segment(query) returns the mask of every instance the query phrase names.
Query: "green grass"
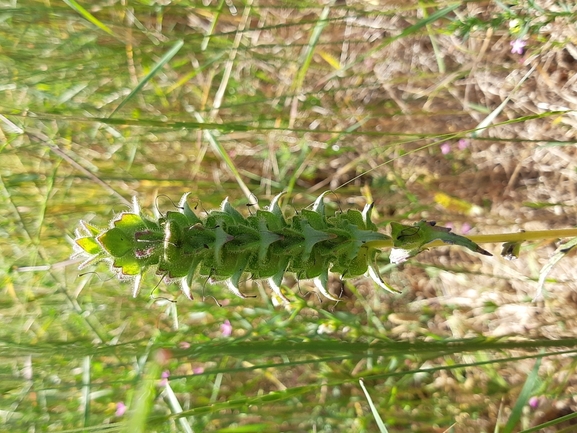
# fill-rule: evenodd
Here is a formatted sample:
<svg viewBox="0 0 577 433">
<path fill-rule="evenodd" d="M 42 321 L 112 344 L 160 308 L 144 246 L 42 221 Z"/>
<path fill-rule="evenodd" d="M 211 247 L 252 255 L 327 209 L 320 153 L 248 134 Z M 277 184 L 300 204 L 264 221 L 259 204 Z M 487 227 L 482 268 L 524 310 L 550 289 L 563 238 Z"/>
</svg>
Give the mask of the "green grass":
<svg viewBox="0 0 577 433">
<path fill-rule="evenodd" d="M 549 110 L 534 112 L 524 97 L 571 70 L 571 54 L 565 48 L 576 7 L 559 3 L 559 8 L 540 12 L 538 4 L 411 2 L 399 6 L 336 2 L 330 7 L 317 2 L 235 2 L 235 15 L 226 2 L 175 1 L 164 6 L 113 2 L 25 2 L 0 2 L 0 276 L 2 329 L 0 333 L 0 420 L 6 431 L 274 432 L 279 431 L 372 432 L 385 426 L 388 431 L 533 431 L 537 428 L 561 428 L 573 414 L 546 419 L 541 414 L 557 404 L 574 410 L 575 382 L 574 257 L 565 257 L 548 276 L 542 302 L 532 303 L 541 269 L 556 248 L 536 239 L 524 246 L 518 262 L 485 261 L 454 249 L 435 249 L 398 268 L 380 262 L 385 277 L 404 294 L 391 297 L 364 279 L 332 283 L 341 303 L 322 302 L 306 282 L 286 282 L 295 294 L 287 307 L 274 306 L 269 290 L 248 281 L 245 291 L 258 297 L 245 300 L 233 298 L 225 288 L 200 282 L 192 302 L 180 297 L 178 289 L 148 275 L 139 298 L 130 297 L 130 284 L 119 283 L 104 265 L 82 275 L 70 258 L 74 230 L 81 219 L 103 227 L 137 195 L 144 208 L 167 211 L 185 191 L 198 200 L 198 210 L 215 208 L 227 195 L 237 208 L 259 201 L 261 208 L 278 192 L 288 190 L 287 209 L 307 207 L 323 190 L 333 189 L 333 209 L 362 208 L 366 200 L 375 201 L 376 220 L 383 229 L 389 221 L 435 219 L 461 229 L 466 221 L 480 234 L 569 228 L 575 221 L 570 187 L 575 139 L 570 115 L 554 107 L 570 103 L 551 96 Z M 528 39 L 527 65 L 510 53 L 509 40 L 522 37 Z M 526 405 L 532 395 L 542 398 L 539 410 Z M 506 105 L 498 89 L 515 89 Z M 458 151 L 455 142 L 466 136 L 472 144 Z M 224 336 L 220 326 L 228 319 L 233 335 Z M 447 140 L 454 147 L 444 156 L 438 147 Z M 515 88 L 535 63 L 541 68 Z M 130 407 L 124 415 L 115 415 L 119 401 Z M 440 202 L 438 192 L 462 201 Z M 512 19 L 522 20 L 519 30 L 507 27 Z M 169 372 L 168 385 L 160 383 L 163 371 Z M 492 52 L 481 50 L 486 39 Z"/>
</svg>

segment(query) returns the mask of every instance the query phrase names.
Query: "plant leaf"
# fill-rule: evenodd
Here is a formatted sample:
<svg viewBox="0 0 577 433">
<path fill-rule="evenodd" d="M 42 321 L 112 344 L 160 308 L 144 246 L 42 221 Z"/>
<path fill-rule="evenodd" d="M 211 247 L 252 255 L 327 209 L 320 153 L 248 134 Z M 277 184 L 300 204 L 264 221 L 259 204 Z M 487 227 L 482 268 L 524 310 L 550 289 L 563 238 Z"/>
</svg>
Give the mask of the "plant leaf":
<svg viewBox="0 0 577 433">
<path fill-rule="evenodd" d="M 553 256 L 549 260 L 546 265 L 544 265 L 540 273 L 540 277 L 538 283 L 537 293 L 535 297 L 534 296 L 534 301 L 541 298 L 545 282 L 548 275 L 556 264 L 572 250 L 577 244 L 577 238 L 574 238 L 566 243 L 559 246 Z"/>
<path fill-rule="evenodd" d="M 366 388 L 362 379 L 359 382 L 359 383 L 364 393 L 367 400 L 373 416 L 381 433 L 389 433 L 373 402 L 371 397 Z"/>
<path fill-rule="evenodd" d="M 523 409 L 527 404 L 537 384 L 538 378 L 538 373 L 542 358 L 538 358 L 533 368 L 529 374 L 513 408 L 510 416 L 503 430 L 503 433 L 511 433 L 521 418 Z"/>
<path fill-rule="evenodd" d="M 423 251 L 426 245 L 437 240 L 447 244 L 452 244 L 464 246 L 474 252 L 489 256 L 493 255 L 468 238 L 452 233 L 450 228 L 437 226 L 435 222 L 423 220 L 410 226 L 394 222 L 391 222 L 391 231 L 393 239 L 394 251 L 394 259 L 393 263 L 399 263 Z"/>
</svg>

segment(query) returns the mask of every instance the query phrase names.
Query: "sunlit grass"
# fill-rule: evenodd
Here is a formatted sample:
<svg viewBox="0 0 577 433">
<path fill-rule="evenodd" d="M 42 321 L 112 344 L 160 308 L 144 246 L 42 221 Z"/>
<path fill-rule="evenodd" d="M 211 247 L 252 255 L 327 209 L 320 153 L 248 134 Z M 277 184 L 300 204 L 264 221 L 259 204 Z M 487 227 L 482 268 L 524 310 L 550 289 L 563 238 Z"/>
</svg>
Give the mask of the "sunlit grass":
<svg viewBox="0 0 577 433">
<path fill-rule="evenodd" d="M 529 48 L 539 55 L 538 41 L 553 53 L 556 42 L 543 41 L 536 24 L 570 22 L 575 11 L 549 11 L 540 22 L 534 9 L 490 4 L 495 21 L 472 3 L 463 7 L 452 3 L 388 5 L 294 2 L 280 5 L 212 3 L 173 2 L 165 7 L 71 2 L 49 3 L 30 1 L 3 4 L 0 26 L 1 115 L 0 164 L 0 280 L 3 329 L 0 333 L 0 420 L 11 431 L 287 431 L 376 431 L 375 409 L 390 432 L 414 430 L 494 431 L 496 423 L 508 431 L 527 429 L 539 419 L 525 404 L 532 395 L 550 404 L 569 401 L 574 394 L 574 328 L 567 311 L 555 309 L 571 300 L 558 291 L 544 303 L 543 335 L 527 320 L 526 333 L 496 340 L 494 323 L 515 323 L 514 309 L 535 308 L 529 301 L 545 259 L 538 253 L 549 246 L 541 242 L 525 247 L 521 266 L 493 268 L 460 252 L 431 252 L 402 269 L 380 266 L 404 294 L 396 298 L 377 290 L 365 279 L 334 283 L 342 303 L 322 302 L 305 282 L 293 284 L 293 302 L 285 309 L 274 306 L 268 289 L 246 282 L 256 299 L 234 299 L 222 287 L 204 284 L 192 303 L 178 296 L 178 289 L 149 274 L 140 297 L 130 297 L 130 284 L 117 283 L 103 264 L 83 276 L 69 260 L 73 231 L 81 219 L 103 227 L 137 195 L 145 209 L 171 210 L 172 201 L 189 190 L 201 209 L 215 208 L 227 195 L 238 208 L 287 189 L 292 194 L 287 209 L 307 207 L 322 190 L 336 189 L 334 209 L 362 208 L 361 190 L 374 198 L 381 226 L 392 220 L 439 219 L 459 227 L 467 221 L 484 232 L 514 232 L 532 222 L 544 230 L 569 228 L 573 207 L 566 198 L 509 195 L 507 200 L 490 192 L 510 188 L 505 181 L 529 175 L 504 157 L 513 152 L 527 159 L 546 144 L 560 149 L 575 145 L 568 117 L 555 109 L 533 113 L 516 97 L 499 113 L 496 89 L 483 90 L 483 74 L 521 80 L 519 59 L 507 57 L 509 36 L 531 38 Z M 441 155 L 440 144 L 469 136 L 493 112 L 500 115 L 468 150 Z M 433 199 L 438 191 L 476 204 L 484 213 L 468 216 L 442 206 Z M 574 275 L 552 274 L 549 283 L 560 281 L 567 292 L 575 291 Z M 508 18 L 525 22 L 523 34 L 508 35 Z M 463 298 L 470 289 L 485 299 L 481 309 Z M 481 57 L 484 37 L 491 42 L 493 57 Z M 233 335 L 224 336 L 220 326 L 228 319 Z M 362 379 L 375 407 L 371 407 L 358 381 Z M 169 372 L 169 389 L 160 382 L 163 371 Z M 548 161 L 542 179 L 557 168 Z M 117 413 L 120 401 L 128 407 L 126 414 Z M 520 136 L 522 130 L 536 131 L 532 137 Z M 503 181 L 499 166 L 512 176 Z M 511 202 L 516 214 L 502 211 Z M 477 187 L 484 197 L 470 196 Z"/>
</svg>

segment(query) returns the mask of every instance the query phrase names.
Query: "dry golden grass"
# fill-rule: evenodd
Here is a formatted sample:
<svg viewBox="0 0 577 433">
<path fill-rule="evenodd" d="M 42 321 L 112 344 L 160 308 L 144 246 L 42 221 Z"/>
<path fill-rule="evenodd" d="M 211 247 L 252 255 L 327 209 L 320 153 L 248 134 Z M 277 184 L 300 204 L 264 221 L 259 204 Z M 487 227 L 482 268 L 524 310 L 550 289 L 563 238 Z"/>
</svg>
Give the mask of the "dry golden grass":
<svg viewBox="0 0 577 433">
<path fill-rule="evenodd" d="M 320 175 L 322 187 L 337 187 L 366 169 L 376 167 L 369 175 L 355 181 L 359 186 L 373 176 L 382 176 L 393 183 L 397 175 L 405 181 L 397 201 L 402 204 L 407 191 L 417 196 L 421 203 L 431 203 L 431 208 L 411 216 L 453 223 L 457 232 L 465 221 L 473 226 L 474 233 L 492 233 L 572 227 L 577 219 L 577 151 L 575 147 L 577 98 L 577 40 L 574 28 L 562 20 L 556 20 L 531 39 L 523 56 L 511 53 L 510 35 L 502 31 L 473 32 L 466 41 L 453 35 L 438 36 L 438 55 L 427 36 L 402 39 L 372 53 L 352 68 L 355 73 L 346 83 L 350 89 L 335 92 L 334 97 L 341 106 L 338 116 L 361 118 L 369 111 L 373 116 L 366 129 L 420 133 L 443 133 L 474 129 L 487 116 L 474 107 L 494 108 L 510 97 L 497 122 L 558 111 L 557 115 L 498 126 L 487 130 L 477 139 L 471 138 L 466 151 L 453 150 L 447 159 L 435 147 L 399 157 L 399 147 L 389 147 L 385 137 L 377 143 L 382 150 L 376 151 L 376 140 L 354 137 L 354 145 L 360 155 L 373 155 L 369 160 L 348 154 L 335 159 L 330 176 Z M 530 302 L 536 294 L 538 275 L 559 243 L 538 242 L 524 249 L 520 259 L 511 262 L 499 257 L 500 245 L 492 248 L 495 258 L 478 257 L 462 250 L 438 249 L 419 256 L 419 266 L 405 265 L 401 271 L 392 275 L 393 284 L 410 289 L 400 301 L 382 295 L 380 301 L 388 306 L 391 336 L 409 340 L 427 332 L 459 338 L 481 335 L 498 337 L 516 335 L 520 338 L 546 337 L 552 339 L 575 336 L 577 332 L 577 261 L 574 255 L 563 260 L 550 275 L 545 299 Z M 335 39 L 371 39 L 401 32 L 408 26 L 402 18 L 377 16 L 352 21 L 346 29 L 333 29 Z M 471 216 L 456 212 L 434 203 L 434 192 L 442 192 L 478 206 L 479 212 Z M 577 409 L 577 401 L 573 398 L 563 402 L 548 402 L 534 415 L 535 424 Z M 385 198 L 373 188 L 378 210 L 393 219 L 404 210 L 397 206 L 394 188 Z M 533 363 L 528 359 L 500 372 L 508 383 L 522 384 Z M 359 55 L 354 46 L 335 46 L 331 56 L 350 63 Z M 468 4 L 466 16 L 491 16 L 496 6 L 486 3 Z M 577 378 L 564 373 L 554 381 L 566 389 L 567 395 L 577 395 Z M 570 357 L 543 362 L 542 371 L 566 370 L 574 362 Z M 439 391 L 460 393 L 449 381 L 435 383 Z M 497 420 L 498 402 L 486 400 L 490 419 Z M 318 73 L 318 77 L 309 77 L 309 82 L 330 87 L 326 74 Z M 480 425 L 456 418 L 460 432 Z M 436 56 L 442 57 L 448 70 L 439 74 Z M 437 313 L 423 322 L 421 311 L 426 308 Z M 537 2 L 545 9 L 554 10 L 556 2 Z M 398 2 L 379 2 L 379 7 L 398 7 Z M 310 113 L 298 111 L 296 119 L 310 119 Z M 486 382 L 486 377 L 470 377 L 477 385 Z M 517 83 L 532 69 L 528 79 L 517 89 Z M 361 91 L 353 88 L 359 81 L 366 88 Z M 326 112 L 324 116 L 335 120 L 334 113 Z M 392 163 L 382 166 L 389 158 L 396 158 Z M 407 152 L 412 145 L 404 145 L 402 151 Z M 337 124 L 333 129 L 344 128 L 344 124 Z"/>
</svg>

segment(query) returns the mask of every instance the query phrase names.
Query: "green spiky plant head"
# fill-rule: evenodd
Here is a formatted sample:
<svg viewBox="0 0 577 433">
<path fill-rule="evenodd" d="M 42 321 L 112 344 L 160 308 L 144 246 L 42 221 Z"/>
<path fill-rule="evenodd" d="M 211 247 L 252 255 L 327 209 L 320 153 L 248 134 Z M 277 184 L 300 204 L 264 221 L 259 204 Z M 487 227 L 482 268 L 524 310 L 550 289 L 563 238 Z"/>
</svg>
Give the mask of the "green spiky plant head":
<svg viewBox="0 0 577 433">
<path fill-rule="evenodd" d="M 398 292 L 384 283 L 373 263 L 379 251 L 371 245 L 392 238 L 377 231 L 377 227 L 371 220 L 372 205 L 366 205 L 363 211 L 351 210 L 327 215 L 324 202 L 325 193 L 318 197 L 310 209 L 304 209 L 289 218 L 285 217 L 279 205 L 280 194 L 273 199 L 268 207 L 245 217 L 224 200 L 219 209 L 197 215 L 188 204 L 186 193 L 180 201 L 176 211 L 170 211 L 156 219 L 150 219 L 143 215 L 137 201 L 133 200 L 131 211 L 121 213 L 103 230 L 82 221 L 77 231 L 75 241 L 76 255 L 84 258 L 81 269 L 100 261 L 107 261 L 120 279 L 134 279 L 133 296 L 137 296 L 144 272 L 152 271 L 169 281 L 177 281 L 185 295 L 192 300 L 191 289 L 194 282 L 208 279 L 212 282 L 222 282 L 237 296 L 246 298 L 239 288 L 240 279 L 248 277 L 257 280 L 267 280 L 270 287 L 282 300 L 289 301 L 281 289 L 284 274 L 290 272 L 300 279 L 312 279 L 316 288 L 329 299 L 338 300 L 329 293 L 327 287 L 330 271 L 344 278 L 366 275 L 387 291 Z"/>
</svg>

